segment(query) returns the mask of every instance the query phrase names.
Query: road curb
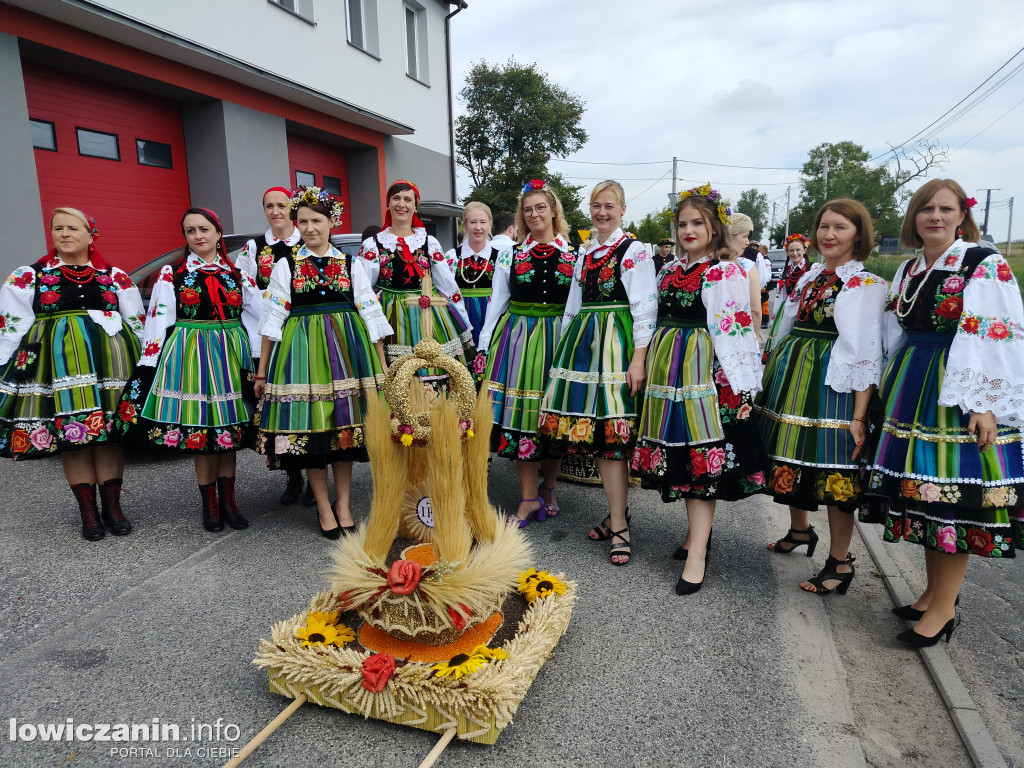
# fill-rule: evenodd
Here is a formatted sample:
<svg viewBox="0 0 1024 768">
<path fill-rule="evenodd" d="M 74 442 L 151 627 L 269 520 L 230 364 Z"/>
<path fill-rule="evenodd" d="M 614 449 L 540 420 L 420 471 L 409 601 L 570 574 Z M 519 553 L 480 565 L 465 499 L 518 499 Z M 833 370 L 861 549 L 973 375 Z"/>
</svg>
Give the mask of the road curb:
<svg viewBox="0 0 1024 768">
<path fill-rule="evenodd" d="M 943 644 L 939 643 L 932 647 L 919 649 L 934 683 L 939 691 L 975 766 L 979 768 L 1008 768 L 968 690 L 956 670 Z M 861 538 L 884 581 L 896 605 L 905 605 L 913 602 L 916 597 L 896 564 L 889 555 L 879 535 L 877 526 L 864 524 L 858 521 L 856 525 Z"/>
</svg>

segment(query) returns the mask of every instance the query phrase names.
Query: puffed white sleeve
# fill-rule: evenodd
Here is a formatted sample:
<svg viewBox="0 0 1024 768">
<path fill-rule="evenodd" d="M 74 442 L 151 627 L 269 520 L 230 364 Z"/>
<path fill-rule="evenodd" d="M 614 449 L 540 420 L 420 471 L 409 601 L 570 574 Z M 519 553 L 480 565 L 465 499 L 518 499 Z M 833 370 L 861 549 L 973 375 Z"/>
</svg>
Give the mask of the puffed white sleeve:
<svg viewBox="0 0 1024 768">
<path fill-rule="evenodd" d="M 1010 267 L 1000 254 L 994 253 L 986 257 L 973 272 L 964 290 L 963 312 L 949 352 L 938 401 L 941 406 L 959 406 L 964 413 L 991 411 L 999 424 L 1014 426 L 1024 425 L 1024 310 L 1018 284 Z"/>
<path fill-rule="evenodd" d="M 379 277 L 380 267 L 380 255 L 377 248 L 377 242 L 376 238 L 372 237 L 364 241 L 356 258 L 363 263 L 365 272 L 371 283 L 371 286 L 375 288 Z"/>
<path fill-rule="evenodd" d="M 238 270 L 246 273 L 255 278 L 258 274 L 258 267 L 256 257 L 256 245 L 255 240 L 249 239 L 236 258 L 235 265 Z"/>
<path fill-rule="evenodd" d="M 621 279 L 629 301 L 633 324 L 633 341 L 635 349 L 647 348 L 656 327 L 658 303 L 657 274 L 653 260 L 639 241 L 634 241 L 624 255 L 620 263 Z"/>
<path fill-rule="evenodd" d="M 154 285 L 150 300 L 142 343 L 143 350 L 138 365 L 156 367 L 169 328 L 176 322 L 176 308 L 177 300 L 173 280 L 173 265 L 164 265 Z"/>
<path fill-rule="evenodd" d="M 35 320 L 33 305 L 36 273 L 32 267 L 23 266 L 16 269 L 0 288 L 0 365 L 7 363 L 19 346 L 23 338 Z"/>
<path fill-rule="evenodd" d="M 492 292 L 488 303 L 484 321 L 479 337 L 478 351 L 488 354 L 491 337 L 498 322 L 508 308 L 510 300 L 510 289 L 512 254 L 510 249 L 499 253 L 496 259 L 492 279 Z"/>
<path fill-rule="evenodd" d="M 761 389 L 762 367 L 759 346 L 751 315 L 749 278 L 738 264 L 731 262 L 721 262 L 707 269 L 703 277 L 702 298 L 707 311 L 707 326 L 710 333 L 715 354 L 733 390 L 755 393 Z"/>
<path fill-rule="evenodd" d="M 835 300 L 834 315 L 838 336 L 831 352 L 829 364 L 824 383 L 837 392 L 863 391 L 878 384 L 881 376 L 883 357 L 882 326 L 888 287 L 883 279 L 865 272 L 858 272 L 846 282 Z"/>
<path fill-rule="evenodd" d="M 240 279 L 243 300 L 241 321 L 249 337 L 252 356 L 257 359 L 261 356 L 262 343 L 259 328 L 263 305 L 263 296 L 251 274 L 240 268 Z"/>
<path fill-rule="evenodd" d="M 292 276 L 289 264 L 287 259 L 279 259 L 273 268 L 267 288 L 263 294 L 262 310 L 257 333 L 276 342 L 281 341 L 283 325 L 290 315 L 291 303 L 291 292 Z"/>
<path fill-rule="evenodd" d="M 459 256 L 458 255 L 458 248 L 453 248 L 445 253 L 445 260 L 454 275 L 457 272 Z"/>
<path fill-rule="evenodd" d="M 374 291 L 363 262 L 358 259 L 353 259 L 351 263 L 351 272 L 353 300 L 359 314 L 366 326 L 370 340 L 374 342 L 393 335 L 394 330 L 387 320 Z"/>
<path fill-rule="evenodd" d="M 431 276 L 435 287 L 439 293 L 447 298 L 463 319 L 467 327 L 471 327 L 471 323 L 463 300 L 455 279 L 454 272 L 450 267 L 437 240 L 428 235 L 427 240 L 428 251 L 431 267 Z"/>
<path fill-rule="evenodd" d="M 906 344 L 907 338 L 906 333 L 898 321 L 895 311 L 905 275 L 913 259 L 906 261 L 898 268 L 890 285 L 886 302 L 886 308 L 882 320 L 883 369 L 890 359 Z"/>
<path fill-rule="evenodd" d="M 581 246 L 574 266 L 572 282 L 571 282 L 563 315 L 561 326 L 563 333 L 571 320 L 579 313 L 582 306 L 582 270 L 585 257 L 585 249 Z"/>
<path fill-rule="evenodd" d="M 141 342 L 144 336 L 144 329 L 146 314 L 140 291 L 125 272 L 114 266 L 111 270 L 112 286 L 118 301 L 118 313 L 123 321 Z"/>
</svg>

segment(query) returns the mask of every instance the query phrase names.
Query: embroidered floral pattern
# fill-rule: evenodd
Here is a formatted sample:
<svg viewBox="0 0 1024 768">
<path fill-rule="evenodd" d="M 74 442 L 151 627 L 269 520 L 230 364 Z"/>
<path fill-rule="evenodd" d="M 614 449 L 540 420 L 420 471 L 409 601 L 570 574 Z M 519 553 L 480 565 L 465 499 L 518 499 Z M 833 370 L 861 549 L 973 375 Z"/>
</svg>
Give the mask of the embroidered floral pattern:
<svg viewBox="0 0 1024 768">
<path fill-rule="evenodd" d="M 890 542 L 903 540 L 924 545 L 928 548 L 950 554 L 959 553 L 970 553 L 984 557 L 997 558 L 1006 557 L 1019 542 L 1015 543 L 1013 535 L 1006 532 L 987 530 L 984 527 L 943 523 L 921 518 L 911 512 L 905 517 L 888 517 L 885 522 L 884 540 Z"/>
<path fill-rule="evenodd" d="M 313 258 L 296 260 L 296 267 L 293 277 L 293 290 L 297 293 L 304 293 L 326 288 L 338 294 L 351 289 L 351 280 L 348 273 L 346 259 L 327 258 L 322 270 L 317 266 Z"/>
<path fill-rule="evenodd" d="M 1020 324 L 1014 322 L 1009 318 L 1002 318 L 966 313 L 960 319 L 959 329 L 968 334 L 997 341 L 1011 341 L 1020 339 L 1024 333 Z"/>
<path fill-rule="evenodd" d="M 748 311 L 735 309 L 739 306 L 735 301 L 729 301 L 724 308 L 724 312 L 717 312 L 715 318 L 715 324 L 712 330 L 715 336 L 739 337 L 748 335 L 753 333 L 751 316 Z"/>
</svg>

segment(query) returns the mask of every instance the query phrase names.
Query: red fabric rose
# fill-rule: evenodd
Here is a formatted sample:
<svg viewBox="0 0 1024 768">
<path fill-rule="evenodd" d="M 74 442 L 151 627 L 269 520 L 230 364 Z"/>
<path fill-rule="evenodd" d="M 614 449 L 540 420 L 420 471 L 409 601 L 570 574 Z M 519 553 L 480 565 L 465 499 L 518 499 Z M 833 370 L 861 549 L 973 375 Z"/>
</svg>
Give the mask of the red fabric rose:
<svg viewBox="0 0 1024 768">
<path fill-rule="evenodd" d="M 380 693 L 385 687 L 390 677 L 396 669 L 395 657 L 389 652 L 375 653 L 363 661 L 361 670 L 363 677 L 361 684 L 363 688 L 373 693 Z"/>
<path fill-rule="evenodd" d="M 975 335 L 979 332 L 980 324 L 976 316 L 966 316 L 961 323 L 961 328 L 967 333 Z"/>
<path fill-rule="evenodd" d="M 226 293 L 226 298 L 228 306 L 236 307 L 241 306 L 243 301 L 241 292 L 236 291 L 231 291 Z"/>
<path fill-rule="evenodd" d="M 622 261 L 622 267 L 628 270 L 633 269 L 634 265 L 634 260 L 627 258 Z"/>
<path fill-rule="evenodd" d="M 557 266 L 557 270 L 562 274 L 571 277 L 573 273 L 574 269 L 574 265 L 570 262 L 560 262 Z"/>
<path fill-rule="evenodd" d="M 740 311 L 735 314 L 735 318 L 741 327 L 749 327 L 751 324 L 751 317 L 749 313 L 745 311 Z"/>
<path fill-rule="evenodd" d="M 692 469 L 692 475 L 696 477 L 707 473 L 706 459 L 702 451 L 695 449 L 691 449 L 690 454 Z"/>
<path fill-rule="evenodd" d="M 417 562 L 409 560 L 397 560 L 390 567 L 387 576 L 387 584 L 392 592 L 399 595 L 406 595 L 412 593 L 418 586 L 422 572 L 422 566 Z"/>
<path fill-rule="evenodd" d="M 26 453 L 31 445 L 30 441 L 28 437 L 28 433 L 23 430 L 13 430 L 11 441 L 12 445 L 12 453 L 17 454 Z"/>
<path fill-rule="evenodd" d="M 43 305 L 55 304 L 59 299 L 59 294 L 52 290 L 48 290 L 41 293 L 40 300 Z"/>
<path fill-rule="evenodd" d="M 187 437 L 186 444 L 187 448 L 191 450 L 200 450 L 205 447 L 207 440 L 206 435 L 201 432 L 193 432 Z"/>
<path fill-rule="evenodd" d="M 967 531 L 966 538 L 968 546 L 972 552 L 984 556 L 989 556 L 996 546 L 991 535 L 981 529 L 973 528 Z"/>
<path fill-rule="evenodd" d="M 144 353 L 145 356 L 150 356 L 158 354 L 160 350 L 160 345 L 157 341 L 152 341 L 147 344 Z"/>
<path fill-rule="evenodd" d="M 198 304 L 200 300 L 200 296 L 198 292 L 192 288 L 184 287 L 180 293 L 180 300 L 183 304 L 190 305 Z"/>
<path fill-rule="evenodd" d="M 427 296 L 423 295 L 419 297 L 418 303 L 420 308 L 425 309 L 429 308 L 431 305 L 431 299 Z"/>
<path fill-rule="evenodd" d="M 134 404 L 124 401 L 119 404 L 119 415 L 123 421 L 133 421 L 136 416 L 136 410 Z"/>
<path fill-rule="evenodd" d="M 731 386 L 722 386 L 719 392 L 719 399 L 722 405 L 730 409 L 738 409 L 742 403 L 742 396 L 733 391 Z"/>
<path fill-rule="evenodd" d="M 89 435 L 99 435 L 105 426 L 103 415 L 102 411 L 94 411 L 88 415 L 84 421 Z"/>
<path fill-rule="evenodd" d="M 986 335 L 990 338 L 997 340 L 1002 340 L 1006 338 L 1010 335 L 1010 331 L 1006 324 L 1001 321 L 997 320 L 992 322 Z"/>
<path fill-rule="evenodd" d="M 520 275 L 531 271 L 532 267 L 531 263 L 527 261 L 518 261 L 515 267 L 515 272 Z"/>
<path fill-rule="evenodd" d="M 963 300 L 958 296 L 950 296 L 943 300 L 936 308 L 935 312 L 940 316 L 953 319 L 959 318 L 962 312 L 963 304 Z"/>
<path fill-rule="evenodd" d="M 25 288 L 33 282 L 34 275 L 28 272 L 25 272 L 11 280 L 14 286 L 21 289 Z"/>
<path fill-rule="evenodd" d="M 102 299 L 109 305 L 117 305 L 117 299 L 116 294 L 112 291 L 108 290 L 103 292 Z"/>
<path fill-rule="evenodd" d="M 1000 281 L 1008 282 L 1012 279 L 1013 275 L 1012 271 L 1006 262 L 1001 262 L 997 267 L 997 276 Z"/>
</svg>

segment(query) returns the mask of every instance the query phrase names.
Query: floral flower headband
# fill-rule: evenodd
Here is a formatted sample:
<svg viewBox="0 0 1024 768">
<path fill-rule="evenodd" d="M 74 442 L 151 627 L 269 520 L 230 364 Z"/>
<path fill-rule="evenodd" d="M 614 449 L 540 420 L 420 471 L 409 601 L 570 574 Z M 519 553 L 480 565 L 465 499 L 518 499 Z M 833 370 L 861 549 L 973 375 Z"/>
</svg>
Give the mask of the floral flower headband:
<svg viewBox="0 0 1024 768">
<path fill-rule="evenodd" d="M 342 202 L 320 188 L 315 186 L 300 188 L 289 200 L 290 211 L 295 211 L 301 204 L 312 205 L 322 205 L 329 209 L 332 221 L 336 222 L 340 221 L 341 215 L 344 210 L 344 206 Z"/>
<path fill-rule="evenodd" d="M 696 196 L 700 196 L 704 197 L 716 207 L 718 217 L 721 223 L 727 227 L 732 225 L 731 216 L 732 211 L 725 203 L 720 193 L 710 187 L 710 182 L 703 185 L 686 190 L 679 195 L 679 202 L 681 203 L 690 197 Z"/>
<path fill-rule="evenodd" d="M 787 248 L 789 244 L 793 242 L 798 241 L 802 242 L 805 247 L 809 246 L 809 242 L 807 237 L 800 233 L 793 233 L 787 237 L 784 243 L 784 248 Z"/>
<path fill-rule="evenodd" d="M 521 195 L 524 195 L 529 192 L 534 191 L 542 191 L 548 188 L 547 181 L 540 179 L 534 179 L 527 182 L 522 188 Z"/>
</svg>

